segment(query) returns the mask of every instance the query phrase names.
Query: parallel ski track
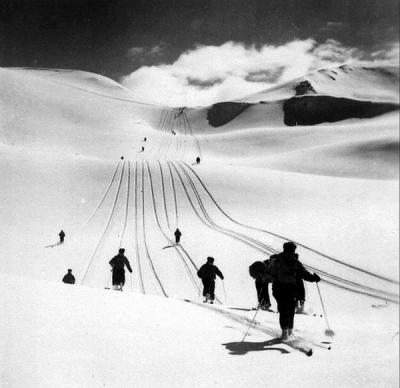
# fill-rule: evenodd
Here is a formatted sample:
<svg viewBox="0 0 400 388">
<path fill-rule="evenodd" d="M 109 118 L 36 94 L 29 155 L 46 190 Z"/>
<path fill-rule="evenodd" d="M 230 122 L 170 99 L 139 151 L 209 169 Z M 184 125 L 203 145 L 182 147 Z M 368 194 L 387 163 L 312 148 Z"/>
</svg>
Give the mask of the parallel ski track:
<svg viewBox="0 0 400 388">
<path fill-rule="evenodd" d="M 306 268 L 318 272 L 326 277 L 331 279 L 331 281 L 324 279 L 323 280 L 332 285 L 336 285 L 353 292 L 355 292 L 385 300 L 389 300 L 395 303 L 399 303 L 398 300 L 392 298 L 398 298 L 398 295 L 371 287 L 336 276 L 329 273 L 308 265 L 305 265 Z M 199 204 L 205 217 L 210 223 L 212 227 L 216 227 L 216 229 L 237 239 L 237 235 L 235 238 L 229 229 L 220 227 L 213 222 L 207 214 L 201 200 L 201 198 L 191 178 L 188 174 L 184 167 L 185 166 L 193 172 L 201 183 L 207 193 L 218 208 L 227 218 L 233 222 L 242 226 L 247 226 L 237 222 L 230 217 L 222 210 L 198 176 L 187 164 L 178 162 L 178 164 L 182 171 L 186 172 L 185 175 L 195 194 Z M 240 233 L 237 234 L 242 238 L 247 239 L 247 244 L 251 245 L 255 244 L 255 248 L 260 250 L 268 254 L 279 252 L 271 247 L 257 240 L 244 235 Z M 353 287 L 362 289 L 363 291 L 350 288 L 343 285 L 338 285 L 334 282 L 332 280 L 346 284 Z M 371 294 L 373 293 L 383 294 L 381 295 Z M 187 190 L 185 190 L 185 191 L 189 199 Z M 381 278 L 378 274 L 375 277 Z M 181 180 L 182 184 L 184 184 L 182 178 Z M 180 176 L 179 172 L 176 173 Z M 250 229 L 254 229 L 251 226 Z"/>
<path fill-rule="evenodd" d="M 174 163 L 170 162 L 176 173 L 179 179 L 192 208 L 195 212 L 199 219 L 207 226 L 212 229 L 229 236 L 246 244 L 264 253 L 272 254 L 277 252 L 276 250 L 257 240 L 253 238 L 227 228 L 217 225 L 211 218 L 207 212 L 197 190 L 189 176 L 185 174 L 186 172 L 182 168 L 182 171 L 185 175 L 187 183 L 190 185 L 201 210 L 202 216 L 198 212 L 191 197 L 180 172 Z"/>
<path fill-rule="evenodd" d="M 339 264 L 353 269 L 369 275 L 378 279 L 386 281 L 395 284 L 399 284 L 399 282 L 393 279 L 388 278 L 374 273 L 361 268 L 350 264 L 321 252 L 299 242 L 277 234 L 267 230 L 254 227 L 242 223 L 237 221 L 228 215 L 220 206 L 216 201 L 202 181 L 196 172 L 186 163 L 182 161 L 181 165 L 183 164 L 186 168 L 190 170 L 197 179 L 201 185 L 207 193 L 209 197 L 216 206 L 224 216 L 234 223 L 243 227 L 247 228 L 268 234 L 281 239 L 284 241 L 292 241 L 297 245 L 307 250 L 317 254 L 322 257 L 326 258 Z"/>
<path fill-rule="evenodd" d="M 97 243 L 93 252 L 88 262 L 86 269 L 82 278 L 81 279 L 80 283 L 83 284 L 85 280 L 91 265 L 92 265 L 94 259 L 101 242 L 103 239 L 108 229 L 114 214 L 116 206 L 119 196 L 125 168 L 125 161 L 124 161 L 122 169 L 118 186 L 116 194 L 113 203 L 112 208 L 109 215 L 107 223 L 100 238 Z"/>
<path fill-rule="evenodd" d="M 161 224 L 160 219 L 158 215 L 156 204 L 154 191 L 153 178 L 150 167 L 148 162 L 146 162 L 147 169 L 150 183 L 151 192 L 153 208 L 155 218 L 159 229 L 164 236 L 167 242 L 172 245 L 176 252 L 180 258 L 189 277 L 190 281 L 191 281 L 197 293 L 200 291 L 200 287 L 189 266 L 186 260 L 172 240 L 171 240 L 165 232 Z M 198 269 L 192 260 L 190 259 L 191 262 L 197 272 Z M 164 209 L 165 215 L 167 218 L 167 211 L 165 206 Z M 165 193 L 163 190 L 164 204 L 165 202 Z M 162 170 L 160 170 L 161 175 L 162 177 Z"/>
<path fill-rule="evenodd" d="M 123 239 L 126 229 L 128 218 L 128 213 L 130 194 L 130 186 L 131 174 L 130 161 L 128 161 L 128 180 L 127 185 L 126 202 L 124 220 L 123 231 L 122 231 L 119 243 L 119 248 L 121 248 L 122 243 Z"/>
<path fill-rule="evenodd" d="M 170 223 L 167 208 L 165 190 L 164 175 L 163 173 L 161 164 L 159 160 L 157 160 L 160 172 L 161 181 L 162 189 L 162 193 L 164 209 L 165 216 L 167 225 L 169 230 L 171 230 L 170 225 Z M 151 181 L 151 177 L 150 175 L 150 179 Z"/>
<path fill-rule="evenodd" d="M 176 229 L 178 225 L 178 212 L 177 201 L 175 184 L 172 172 L 171 167 L 169 163 L 167 163 L 168 168 L 169 172 L 169 176 L 170 178 L 173 191 L 174 205 L 175 215 L 174 219 L 175 221 L 174 225 L 174 229 Z"/>
<path fill-rule="evenodd" d="M 183 118 L 186 123 L 190 135 L 194 138 L 196 146 L 198 151 L 197 155 L 200 157 L 202 157 L 202 153 L 199 140 L 198 140 L 197 136 L 195 136 L 191 127 L 190 122 L 185 111 L 183 113 Z"/>
<path fill-rule="evenodd" d="M 142 198 L 142 216 L 143 238 L 143 242 L 145 250 L 145 254 L 150 266 L 159 286 L 161 291 L 165 297 L 169 297 L 168 296 L 160 279 L 156 271 L 151 257 L 149 251 L 147 243 L 146 233 L 145 218 L 145 196 L 144 173 L 144 163 L 142 160 L 141 167 L 141 176 Z"/>
<path fill-rule="evenodd" d="M 118 170 L 121 163 L 121 160 L 119 160 L 116 167 L 112 177 L 109 183 L 109 184 L 97 206 L 96 206 L 94 210 L 87 220 L 85 222 L 80 229 L 80 232 L 86 227 L 95 215 L 103 203 L 107 195 L 115 180 L 116 175 Z"/>
<path fill-rule="evenodd" d="M 228 235 L 245 243 L 267 254 L 278 253 L 278 251 L 256 239 L 247 236 L 241 233 L 235 232 L 227 228 L 220 227 L 214 223 L 207 213 L 197 190 L 188 174 L 186 174 L 186 177 L 189 182 L 196 197 L 202 212 L 205 218 L 209 223 L 211 225 L 205 224 L 216 230 Z M 331 280 L 342 283 L 340 287 L 355 292 L 385 300 L 389 300 L 396 303 L 399 302 L 392 298 L 397 296 L 392 293 L 363 285 L 331 274 L 327 272 L 311 266 L 305 265 L 307 269 L 318 272 L 326 277 L 331 279 L 330 284 L 335 285 L 337 284 Z M 193 208 L 199 217 L 198 213 L 195 209 L 192 202 L 189 198 L 189 192 L 185 189 L 186 194 Z M 181 180 L 182 185 L 184 185 L 183 179 L 176 168 L 177 173 Z M 343 286 L 343 284 L 363 290 L 363 291 Z M 382 295 L 371 294 L 371 292 L 380 294 Z M 181 170 L 184 170 L 181 165 Z M 199 218 L 204 222 L 200 216 Z"/>
<path fill-rule="evenodd" d="M 138 195 L 137 191 L 138 185 L 138 178 L 137 180 L 138 174 L 137 175 L 138 167 L 138 163 L 136 160 L 135 165 L 135 169 L 134 182 L 135 186 L 134 195 L 134 238 L 135 246 L 136 262 L 140 287 L 140 291 L 144 294 L 146 293 L 145 290 L 142 271 L 141 266 L 141 262 L 139 252 L 138 226 Z"/>
</svg>

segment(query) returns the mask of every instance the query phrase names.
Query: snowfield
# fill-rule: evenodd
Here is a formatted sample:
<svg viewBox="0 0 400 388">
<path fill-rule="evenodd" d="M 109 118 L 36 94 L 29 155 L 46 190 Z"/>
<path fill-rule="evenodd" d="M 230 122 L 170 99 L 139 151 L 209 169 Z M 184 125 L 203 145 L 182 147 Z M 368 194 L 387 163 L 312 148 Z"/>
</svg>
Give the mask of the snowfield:
<svg viewBox="0 0 400 388">
<path fill-rule="evenodd" d="M 0 177 L 1 181 L 0 240 L 2 255 L 0 262 L 0 385 L 6 387 L 251 387 L 397 387 L 399 383 L 399 200 L 398 69 L 369 69 L 346 67 L 317 73 L 235 102 L 251 104 L 228 122 L 215 128 L 210 121 L 210 109 L 230 119 L 231 105 L 201 108 L 172 108 L 151 104 L 117 83 L 99 75 L 71 70 L 0 69 Z M 324 316 L 316 284 L 306 283 L 306 315 L 295 315 L 295 334 L 314 350 L 311 358 L 296 346 L 280 342 L 278 314 L 259 310 L 245 340 L 241 341 L 255 315 L 256 291 L 247 266 L 280 250 L 286 240 L 296 241 L 301 262 L 321 276 L 320 288 L 328 317 Z M 306 79 L 313 85 L 316 99 L 320 95 L 397 106 L 383 114 L 314 125 L 284 125 L 283 101 L 295 97 L 295 86 Z M 226 280 L 216 282 L 216 304 L 203 304 L 197 271 L 209 255 L 214 257 Z M 133 269 L 123 292 L 109 291 L 111 275 L 108 262 L 122 245 Z M 77 281 L 72 287 L 60 281 L 70 267 Z M 173 231 L 178 227 L 182 231 L 181 246 L 173 245 Z M 326 318 L 336 334 L 333 338 L 325 336 Z M 56 246 L 60 229 L 66 232 L 65 244 Z M 194 164 L 198 155 L 202 163 Z"/>
</svg>

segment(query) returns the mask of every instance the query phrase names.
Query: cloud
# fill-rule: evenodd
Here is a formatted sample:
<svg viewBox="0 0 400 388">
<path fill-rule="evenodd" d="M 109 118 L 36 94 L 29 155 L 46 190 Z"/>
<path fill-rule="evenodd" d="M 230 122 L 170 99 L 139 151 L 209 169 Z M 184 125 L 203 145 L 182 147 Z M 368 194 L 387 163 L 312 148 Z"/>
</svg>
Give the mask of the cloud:
<svg viewBox="0 0 400 388">
<path fill-rule="evenodd" d="M 331 67 L 340 65 L 344 63 L 377 63 L 384 64 L 398 60 L 399 50 L 399 45 L 395 43 L 386 50 L 368 54 L 356 48 L 343 46 L 340 42 L 331 39 L 319 44 L 313 39 L 295 40 L 279 46 L 265 45 L 258 47 L 230 41 L 218 46 L 198 46 L 181 54 L 176 61 L 171 64 L 161 64 L 157 66 L 144 66 L 123 78 L 121 82 L 127 87 L 135 91 L 136 96 L 162 104 L 178 106 L 191 106 L 208 105 L 220 101 L 237 99 L 245 95 L 251 94 L 304 75 L 313 70 L 323 67 Z M 158 53 L 157 45 L 153 48 L 154 54 Z"/>
<path fill-rule="evenodd" d="M 128 50 L 128 56 L 130 57 L 134 57 L 143 53 L 146 50 L 142 47 L 133 47 Z"/>
<path fill-rule="evenodd" d="M 388 44 L 385 50 L 380 50 L 371 54 L 371 57 L 376 61 L 385 61 L 383 62 L 389 61 L 398 64 L 399 60 L 400 53 L 399 46 L 400 46 L 399 42 L 393 42 L 389 44 Z"/>
<path fill-rule="evenodd" d="M 322 27 L 321 30 L 326 31 L 338 30 L 344 28 L 345 26 L 343 22 L 328 21 L 325 26 Z"/>
<path fill-rule="evenodd" d="M 156 45 L 152 47 L 134 47 L 130 48 L 127 52 L 127 56 L 130 58 L 139 57 L 137 56 L 144 57 L 142 56 L 151 57 L 158 56 L 162 54 L 164 50 L 164 48 L 163 44 L 159 44 L 161 45 Z"/>
</svg>

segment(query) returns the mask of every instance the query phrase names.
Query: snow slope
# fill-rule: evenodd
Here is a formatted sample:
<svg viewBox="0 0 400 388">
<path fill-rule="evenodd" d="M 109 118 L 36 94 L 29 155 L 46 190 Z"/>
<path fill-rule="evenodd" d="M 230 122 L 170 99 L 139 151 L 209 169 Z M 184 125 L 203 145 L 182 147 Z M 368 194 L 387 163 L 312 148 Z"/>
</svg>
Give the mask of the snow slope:
<svg viewBox="0 0 400 388">
<path fill-rule="evenodd" d="M 398 211 L 398 110 L 368 119 L 354 119 L 311 126 L 286 127 L 283 123 L 282 103 L 274 96 L 268 104 L 253 105 L 219 129 L 208 125 L 205 109 L 170 108 L 152 105 L 105 77 L 83 72 L 45 69 L 0 69 L 0 168 L 2 205 L 0 209 L 1 281 L 1 341 L 2 385 L 14 387 L 33 386 L 214 386 L 228 387 L 301 386 L 398 386 Z M 293 348 L 272 339 L 279 333 L 278 314 L 259 312 L 256 326 L 244 343 L 240 343 L 254 312 L 236 309 L 256 305 L 254 282 L 248 275 L 248 265 L 279 250 L 286 239 L 297 241 L 301 262 L 322 275 L 321 287 L 331 327 L 336 331 L 331 350 L 322 349 L 326 324 L 315 284 L 307 284 L 307 311 L 312 315 L 296 316 L 296 333 L 314 344 L 314 356 L 310 358 Z M 343 92 L 348 97 L 352 92 L 351 76 L 357 85 L 365 79 L 365 87 L 358 90 L 367 99 L 399 101 L 392 83 L 382 81 L 382 71 L 353 70 L 343 75 L 348 86 Z M 217 305 L 199 305 L 201 287 L 196 271 L 210 254 L 225 276 L 224 283 L 217 281 Z M 135 271 L 128 277 L 124 293 L 109 292 L 110 274 L 108 262 L 122 245 Z M 67 268 L 72 268 L 77 280 L 75 287 L 59 284 Z M 181 247 L 172 246 L 173 232 L 178 225 L 183 234 Z M 66 232 L 66 243 L 52 247 L 61 228 Z M 272 108 L 275 119 L 265 115 L 265 106 Z M 326 94 L 335 95 L 340 89 L 325 88 Z M 201 165 L 194 165 L 195 156 L 201 156 Z"/>
</svg>

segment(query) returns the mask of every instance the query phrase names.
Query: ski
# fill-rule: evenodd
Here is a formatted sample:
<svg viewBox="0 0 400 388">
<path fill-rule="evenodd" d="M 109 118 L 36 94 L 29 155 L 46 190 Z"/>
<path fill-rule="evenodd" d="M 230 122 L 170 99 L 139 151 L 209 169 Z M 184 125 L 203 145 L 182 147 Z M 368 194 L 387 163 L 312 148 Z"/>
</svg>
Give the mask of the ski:
<svg viewBox="0 0 400 388">
<path fill-rule="evenodd" d="M 56 246 L 62 245 L 62 243 L 56 243 L 52 244 L 45 246 L 45 248 L 52 248 Z"/>
<path fill-rule="evenodd" d="M 293 336 L 293 338 L 290 338 L 286 340 L 282 340 L 282 343 L 287 345 L 294 349 L 299 351 L 305 354 L 309 357 L 313 355 L 313 349 L 310 343 L 305 340 L 302 338 Z"/>
</svg>

